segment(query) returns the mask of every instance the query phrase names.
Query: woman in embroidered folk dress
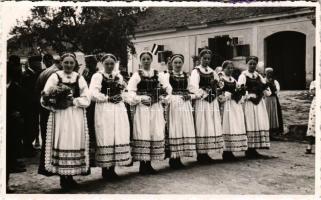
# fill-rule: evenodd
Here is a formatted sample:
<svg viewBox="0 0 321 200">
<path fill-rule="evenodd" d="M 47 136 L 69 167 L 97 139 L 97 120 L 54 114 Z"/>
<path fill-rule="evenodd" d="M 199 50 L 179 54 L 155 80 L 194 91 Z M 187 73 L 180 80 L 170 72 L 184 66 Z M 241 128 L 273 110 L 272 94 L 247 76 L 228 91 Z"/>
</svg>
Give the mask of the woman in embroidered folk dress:
<svg viewBox="0 0 321 200">
<path fill-rule="evenodd" d="M 256 158 L 265 157 L 257 152 L 256 149 L 270 148 L 269 131 L 269 120 L 266 108 L 265 102 L 263 99 L 264 95 L 269 96 L 270 92 L 263 77 L 256 71 L 256 67 L 258 62 L 258 58 L 254 56 L 251 56 L 246 59 L 246 63 L 248 64 L 248 70 L 243 71 L 239 77 L 238 81 L 239 85 L 245 85 L 247 92 L 245 99 L 244 109 L 246 129 L 247 134 L 248 138 L 248 149 L 246 152 L 246 157 L 251 158 Z"/>
<path fill-rule="evenodd" d="M 316 108 L 315 92 L 316 88 L 315 87 L 315 81 L 313 81 L 310 83 L 310 87 L 309 89 L 310 93 L 313 97 L 313 98 L 310 109 L 309 116 L 308 128 L 307 133 L 307 137 L 309 141 L 309 143 L 306 149 L 306 154 L 311 154 L 312 152 L 312 146 L 315 142 L 315 121 L 316 113 L 315 106 Z"/>
<path fill-rule="evenodd" d="M 90 97 L 87 85 L 85 79 L 77 73 L 73 71 L 77 64 L 76 58 L 74 54 L 68 53 L 61 57 L 63 69 L 51 75 L 45 85 L 41 102 L 43 106 L 51 111 L 48 121 L 47 130 L 45 157 L 45 169 L 54 174 L 60 175 L 60 184 L 62 188 L 67 190 L 74 187 L 78 184 L 73 180 L 73 176 L 78 175 L 87 175 L 89 172 L 89 138 L 85 108 L 89 106 L 90 102 Z M 52 101 L 50 96 L 56 93 L 62 94 L 61 90 L 64 90 L 68 96 L 62 96 L 61 100 Z M 50 102 L 56 102 L 53 104 Z"/>
<path fill-rule="evenodd" d="M 266 97 L 265 96 L 265 101 L 269 118 L 270 130 L 270 139 L 274 136 L 280 135 L 283 131 L 283 124 L 281 108 L 278 97 L 278 93 L 280 90 L 280 86 L 278 81 L 274 79 L 273 74 L 273 69 L 271 68 L 266 68 L 265 71 L 266 76 L 265 79 L 266 82 L 271 91 L 271 95 Z"/>
<path fill-rule="evenodd" d="M 223 104 L 223 133 L 224 141 L 225 145 L 223 155 L 223 160 L 231 161 L 236 159 L 232 152 L 239 152 L 247 150 L 247 139 L 243 109 L 241 103 L 242 99 L 245 94 L 245 88 L 238 85 L 236 80 L 231 76 L 234 68 L 232 61 L 225 61 L 222 65 L 223 70 L 222 72 L 221 81 L 223 86 L 221 89 L 222 93 L 219 98 Z"/>
<path fill-rule="evenodd" d="M 218 87 L 219 78 L 215 71 L 208 66 L 211 60 L 212 52 L 207 49 L 203 49 L 200 53 L 201 60 L 201 64 L 194 69 L 191 74 L 189 90 L 196 96 L 195 109 L 196 138 L 196 147 L 198 155 L 197 158 L 200 163 L 207 163 L 212 161 L 211 157 L 208 154 L 213 152 L 222 151 L 224 146 L 224 142 L 222 134 L 222 129 L 220 113 L 219 105 L 216 96 L 217 96 L 216 91 Z"/>
<path fill-rule="evenodd" d="M 96 144 L 97 144 L 96 151 L 96 166 L 102 167 L 102 176 L 107 179 L 112 179 L 117 177 L 115 170 L 115 165 L 127 165 L 131 162 L 130 147 L 130 132 L 129 121 L 126 108 L 122 96 L 122 90 L 125 88 L 123 78 L 118 72 L 113 71 L 117 60 L 115 56 L 111 54 L 107 54 L 100 58 L 105 70 L 97 72 L 93 76 L 90 85 L 90 89 L 92 97 L 92 100 L 96 102 L 95 113 L 95 118 Z"/>
<path fill-rule="evenodd" d="M 152 55 L 150 52 L 144 52 L 140 54 L 140 59 L 142 67 L 138 72 L 134 73 L 128 83 L 128 97 L 127 101 L 132 105 L 136 105 L 133 124 L 132 153 L 133 160 L 140 161 L 140 165 L 139 172 L 142 174 L 153 174 L 156 172 L 151 165 L 151 161 L 156 160 L 163 160 L 165 156 L 164 139 L 165 124 L 164 115 L 164 110 L 160 102 L 160 96 L 164 93 L 162 88 L 168 88 L 167 83 L 163 83 L 159 76 L 158 71 L 151 69 Z"/>
<path fill-rule="evenodd" d="M 169 82 L 169 91 L 171 91 L 171 95 L 168 102 L 169 103 L 168 114 L 168 122 L 169 135 L 168 142 L 170 158 L 169 163 L 171 168 L 178 169 L 184 167 L 182 163 L 180 158 L 185 157 L 191 157 L 196 156 L 195 135 L 194 121 L 192 111 L 191 99 L 196 95 L 189 94 L 191 93 L 188 90 L 188 75 L 182 69 L 184 61 L 183 55 L 179 54 L 175 54 L 171 57 L 170 62 L 172 63 L 173 69 L 170 73 L 164 73 L 163 77 L 165 82 Z"/>
</svg>

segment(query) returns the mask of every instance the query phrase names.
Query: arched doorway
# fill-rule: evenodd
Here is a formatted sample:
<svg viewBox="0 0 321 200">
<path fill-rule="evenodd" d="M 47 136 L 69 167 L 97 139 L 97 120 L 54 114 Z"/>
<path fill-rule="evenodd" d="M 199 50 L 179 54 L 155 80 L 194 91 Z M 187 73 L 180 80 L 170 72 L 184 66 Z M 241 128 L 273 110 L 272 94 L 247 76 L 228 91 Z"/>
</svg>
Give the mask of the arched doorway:
<svg viewBox="0 0 321 200">
<path fill-rule="evenodd" d="M 265 38 L 265 53 L 266 67 L 272 67 L 274 70 L 276 79 L 279 81 L 282 90 L 300 90 L 306 88 L 306 78 L 305 68 L 306 52 L 306 35 L 298 32 L 290 31 L 285 31 L 276 33 Z"/>
</svg>

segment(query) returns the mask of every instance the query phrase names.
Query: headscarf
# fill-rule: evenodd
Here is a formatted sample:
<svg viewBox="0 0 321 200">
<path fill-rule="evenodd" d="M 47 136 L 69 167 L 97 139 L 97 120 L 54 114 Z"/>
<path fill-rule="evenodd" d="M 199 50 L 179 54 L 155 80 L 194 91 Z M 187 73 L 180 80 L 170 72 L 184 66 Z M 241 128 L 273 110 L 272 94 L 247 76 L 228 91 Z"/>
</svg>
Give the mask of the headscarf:
<svg viewBox="0 0 321 200">
<path fill-rule="evenodd" d="M 172 61 L 176 58 L 180 58 L 184 64 L 184 56 L 181 54 L 173 54 L 170 59 L 170 62 L 174 62 Z"/>
<path fill-rule="evenodd" d="M 101 58 L 101 62 L 103 63 L 107 58 L 110 58 L 114 60 L 116 64 L 117 60 L 117 59 L 113 54 L 107 53 L 108 54 L 104 54 Z"/>
<path fill-rule="evenodd" d="M 209 49 L 205 48 L 202 50 L 201 51 L 199 54 L 199 57 L 202 57 L 206 54 L 210 54 L 212 57 L 212 51 Z"/>
<path fill-rule="evenodd" d="M 78 72 L 79 68 L 79 64 L 76 58 L 76 55 L 73 53 L 65 53 L 60 57 L 62 62 L 64 58 L 69 57 L 73 58 L 75 62 L 75 64 L 74 71 L 77 72 Z"/>
<path fill-rule="evenodd" d="M 272 72 L 274 71 L 273 68 L 269 68 L 271 67 L 265 69 L 265 73 Z"/>
<path fill-rule="evenodd" d="M 142 56 L 146 54 L 150 56 L 152 60 L 153 58 L 153 56 L 151 52 L 147 51 L 143 51 L 143 53 L 142 51 L 139 57 L 140 61 L 141 60 Z"/>
<path fill-rule="evenodd" d="M 73 53 L 64 53 L 61 57 L 61 62 L 64 58 L 68 57 L 72 57 L 77 63 L 76 55 Z"/>
<path fill-rule="evenodd" d="M 257 58 L 259 57 L 253 56 L 248 56 L 246 59 L 246 63 L 247 63 L 252 60 L 256 61 L 257 64 L 259 59 Z"/>
<path fill-rule="evenodd" d="M 228 65 L 229 64 L 233 64 L 233 62 L 229 60 L 227 60 L 223 62 L 222 65 L 222 69 L 224 70 Z"/>
</svg>

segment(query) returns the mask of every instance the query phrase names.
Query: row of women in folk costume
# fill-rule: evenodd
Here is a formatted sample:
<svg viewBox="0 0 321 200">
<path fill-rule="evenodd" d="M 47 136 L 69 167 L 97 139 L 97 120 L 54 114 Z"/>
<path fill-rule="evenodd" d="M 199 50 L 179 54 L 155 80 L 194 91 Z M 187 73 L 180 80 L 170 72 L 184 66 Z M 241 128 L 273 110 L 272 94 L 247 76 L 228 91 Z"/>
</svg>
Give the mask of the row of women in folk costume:
<svg viewBox="0 0 321 200">
<path fill-rule="evenodd" d="M 197 160 L 201 163 L 208 163 L 212 161 L 209 154 L 223 151 L 223 158 L 227 160 L 235 159 L 233 152 L 245 151 L 248 158 L 261 157 L 255 149 L 269 148 L 269 120 L 263 96 L 268 94 L 269 89 L 260 87 L 266 81 L 255 71 L 258 60 L 255 56 L 247 58 L 248 69 L 240 75 L 238 82 L 230 75 L 233 68 L 232 62 L 226 62 L 222 65 L 224 69 L 223 78 L 219 78 L 215 71 L 208 66 L 211 60 L 212 54 L 210 50 L 205 49 L 200 52 L 201 64 L 193 70 L 190 77 L 183 70 L 184 57 L 179 54 L 173 55 L 170 61 L 174 71 L 166 73 L 151 69 L 152 55 L 149 51 L 140 54 L 141 69 L 134 73 L 127 84 L 127 93 L 124 89 L 125 84 L 121 75 L 113 70 L 116 62 L 116 57 L 110 53 L 105 55 L 100 59 L 105 69 L 94 74 L 88 90 L 85 79 L 73 70 L 77 62 L 75 56 L 69 53 L 62 56 L 62 61 L 63 70 L 57 72 L 48 79 L 43 92 L 44 95 L 49 93 L 51 88 L 59 84 L 63 84 L 73 89 L 68 108 L 57 110 L 45 105 L 43 106 L 52 111 L 49 117 L 45 153 L 45 167 L 48 171 L 61 177 L 61 188 L 68 189 L 78 186 L 72 176 L 89 174 L 89 140 L 85 109 L 92 101 L 96 102 L 95 112 L 96 150 L 96 165 L 103 168 L 102 173 L 104 178 L 116 178 L 115 165 L 127 166 L 133 161 L 140 161 L 139 173 L 144 174 L 152 174 L 156 172 L 151 165 L 151 161 L 165 160 L 165 141 L 169 150 L 170 166 L 175 169 L 183 167 L 180 158 L 197 156 Z M 233 99 L 233 94 L 238 84 L 246 85 L 247 94 L 243 97 L 244 105 Z M 130 139 L 130 125 L 124 101 L 135 107 L 132 137 Z M 218 98 L 215 91 L 218 87 L 223 91 L 220 97 L 224 106 L 224 112 L 221 120 Z M 166 104 L 167 122 L 165 121 L 163 104 Z M 193 116 L 192 100 L 195 100 L 195 112 Z M 164 137 L 166 126 L 168 131 L 168 137 Z"/>
</svg>

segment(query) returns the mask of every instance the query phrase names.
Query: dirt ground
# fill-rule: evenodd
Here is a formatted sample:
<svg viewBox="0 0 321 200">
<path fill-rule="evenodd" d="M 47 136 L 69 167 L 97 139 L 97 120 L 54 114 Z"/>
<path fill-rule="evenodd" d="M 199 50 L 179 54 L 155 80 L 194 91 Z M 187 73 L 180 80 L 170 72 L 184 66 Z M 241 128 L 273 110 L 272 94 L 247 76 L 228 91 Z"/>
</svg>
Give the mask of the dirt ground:
<svg viewBox="0 0 321 200">
<path fill-rule="evenodd" d="M 135 163 L 133 167 L 125 167 L 117 168 L 116 171 L 121 177 L 118 181 L 110 182 L 102 180 L 101 175 L 101 170 L 98 168 L 92 168 L 92 172 L 90 176 L 76 177 L 76 179 L 80 184 L 80 188 L 70 192 L 74 193 L 116 194 L 299 194 L 301 195 L 314 193 L 314 155 L 308 155 L 304 154 L 305 148 L 305 144 L 294 142 L 272 142 L 272 146 L 270 150 L 260 151 L 263 153 L 279 157 L 277 158 L 262 160 L 242 160 L 238 162 L 230 163 L 224 163 L 219 160 L 216 163 L 208 165 L 200 165 L 195 162 L 195 159 L 184 160 L 187 169 L 179 170 L 171 170 L 168 165 L 168 160 L 153 163 L 153 166 L 160 172 L 155 175 L 142 176 L 138 174 L 138 163 Z M 10 184 L 17 193 L 60 193 L 58 177 L 47 177 L 37 174 L 37 158 L 26 161 L 28 170 L 26 173 L 14 174 L 11 177 Z M 214 158 L 220 159 L 220 155 L 213 155 Z"/>
<path fill-rule="evenodd" d="M 283 118 L 285 130 L 286 133 L 288 126 L 299 125 L 307 125 L 309 116 L 309 111 L 312 100 L 312 98 L 308 98 L 308 91 L 281 91 L 279 95 L 279 98 L 282 109 Z"/>
<path fill-rule="evenodd" d="M 200 165 L 195 162 L 195 158 L 182 160 L 187 167 L 183 170 L 171 170 L 168 165 L 168 160 L 153 163 L 153 166 L 160 172 L 156 175 L 144 176 L 138 174 L 138 163 L 134 163 L 134 166 L 117 168 L 116 171 L 121 177 L 118 181 L 110 182 L 102 180 L 101 175 L 101 170 L 98 168 L 92 168 L 91 176 L 75 177 L 80 184 L 79 189 L 71 191 L 71 193 L 121 194 L 296 194 L 301 195 L 310 194 L 314 194 L 314 166 L 315 162 L 314 155 L 305 155 L 305 145 L 303 141 L 295 142 L 288 142 L 280 141 L 278 142 L 272 142 L 270 150 L 260 151 L 264 154 L 278 156 L 278 158 L 263 160 L 242 160 L 238 162 L 230 163 L 222 163 L 220 155 L 213 155 L 213 158 L 218 159 L 217 163 L 209 165 Z M 60 193 L 59 177 L 47 177 L 37 174 L 38 158 L 25 160 L 28 172 L 17 174 L 11 174 L 10 184 L 17 193 Z M 283 91 L 280 95 L 280 100 L 283 111 L 283 115 L 285 127 L 301 125 L 306 127 L 308 120 L 308 115 L 311 100 L 306 99 L 306 91 Z M 296 134 L 306 134 L 304 133 L 293 133 Z"/>
</svg>

